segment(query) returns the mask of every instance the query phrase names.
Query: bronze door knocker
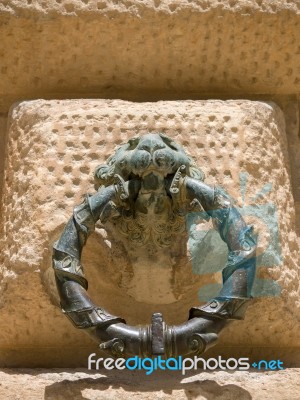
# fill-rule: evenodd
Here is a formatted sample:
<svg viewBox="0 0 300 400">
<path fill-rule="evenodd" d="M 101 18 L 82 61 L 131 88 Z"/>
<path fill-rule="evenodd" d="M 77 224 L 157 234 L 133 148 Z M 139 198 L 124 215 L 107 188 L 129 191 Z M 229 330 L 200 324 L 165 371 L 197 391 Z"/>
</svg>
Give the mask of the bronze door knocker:
<svg viewBox="0 0 300 400">
<path fill-rule="evenodd" d="M 219 332 L 232 320 L 243 319 L 246 309 L 251 298 L 251 291 L 255 275 L 256 243 L 251 226 L 247 226 L 237 209 L 233 205 L 232 200 L 221 189 L 208 186 L 203 182 L 204 175 L 182 148 L 170 138 L 163 134 L 153 133 L 131 139 L 125 144 L 119 147 L 113 156 L 108 159 L 107 164 L 99 166 L 95 172 L 95 179 L 99 188 L 96 194 L 86 197 L 85 201 L 74 209 L 73 217 L 69 221 L 59 239 L 54 245 L 53 264 L 62 310 L 77 328 L 85 329 L 100 344 L 100 348 L 108 350 L 115 356 L 134 355 L 145 357 L 156 355 L 175 356 L 202 353 L 216 342 Z M 200 209 L 204 211 L 211 220 L 228 248 L 228 259 L 222 273 L 223 279 L 223 287 L 218 296 L 212 299 L 202 307 L 194 307 L 190 310 L 188 322 L 177 326 L 166 326 L 160 313 L 153 313 L 151 325 L 142 327 L 128 326 L 124 319 L 115 316 L 93 303 L 87 293 L 88 282 L 85 278 L 80 260 L 83 247 L 98 220 L 104 223 L 109 220 L 114 220 L 123 234 L 141 246 L 150 240 L 161 248 L 169 246 L 173 236 L 185 229 L 185 218 L 188 212 Z"/>
</svg>

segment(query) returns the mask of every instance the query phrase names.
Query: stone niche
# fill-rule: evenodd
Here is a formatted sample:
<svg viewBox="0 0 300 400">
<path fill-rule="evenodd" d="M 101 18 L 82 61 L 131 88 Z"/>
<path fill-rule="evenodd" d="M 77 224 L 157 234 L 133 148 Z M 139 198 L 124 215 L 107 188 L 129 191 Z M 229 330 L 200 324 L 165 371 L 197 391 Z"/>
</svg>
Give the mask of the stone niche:
<svg viewBox="0 0 300 400">
<path fill-rule="evenodd" d="M 97 351 L 97 344 L 81 331 L 75 329 L 60 311 L 51 266 L 52 246 L 72 213 L 73 207 L 82 201 L 85 194 L 94 192 L 93 173 L 96 167 L 107 159 L 118 146 L 134 136 L 152 132 L 164 132 L 185 148 L 206 175 L 206 183 L 221 186 L 230 194 L 247 222 L 254 224 L 258 238 L 258 263 L 257 278 L 253 293 L 254 298 L 244 321 L 233 322 L 222 334 L 218 344 L 209 354 L 232 357 L 249 356 L 280 358 L 288 365 L 296 365 L 297 361 L 299 302 L 299 282 L 297 275 L 299 252 L 295 230 L 295 209 L 291 189 L 284 117 L 280 108 L 272 102 L 242 100 L 172 101 L 137 103 L 115 100 L 35 100 L 22 102 L 13 106 L 10 112 L 1 223 L 1 245 L 0 362 L 2 366 L 71 366 L 86 366 L 86 357 L 92 351 Z M 187 320 L 189 308 L 212 297 L 221 285 L 221 270 L 226 258 L 226 249 L 208 222 L 194 214 L 187 217 L 187 235 L 178 248 L 160 251 L 153 255 L 128 243 L 116 233 L 111 225 L 98 223 L 96 230 L 89 239 L 83 254 L 83 264 L 90 284 L 89 292 L 94 301 L 114 314 L 123 316 L 129 324 L 149 324 L 152 312 L 163 312 L 167 324 L 178 324 Z"/>
</svg>

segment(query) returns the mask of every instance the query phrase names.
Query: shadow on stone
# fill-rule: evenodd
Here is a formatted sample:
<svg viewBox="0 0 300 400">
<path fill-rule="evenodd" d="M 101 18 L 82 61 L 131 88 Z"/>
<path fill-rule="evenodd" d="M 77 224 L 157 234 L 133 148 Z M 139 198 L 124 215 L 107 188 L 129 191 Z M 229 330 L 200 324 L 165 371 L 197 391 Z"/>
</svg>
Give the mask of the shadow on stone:
<svg viewBox="0 0 300 400">
<path fill-rule="evenodd" d="M 111 399 L 115 398 L 122 399 L 128 399 L 132 392 L 136 394 L 140 393 L 140 398 L 159 398 L 163 399 L 171 398 L 186 399 L 191 400 L 201 398 L 201 399 L 212 400 L 216 399 L 221 400 L 251 400 L 252 397 L 248 391 L 234 384 L 221 385 L 211 379 L 201 380 L 196 380 L 192 382 L 182 382 L 183 376 L 176 373 L 165 376 L 164 373 L 156 373 L 150 376 L 145 376 L 145 374 L 140 372 L 133 373 L 125 370 L 122 377 L 115 375 L 97 378 L 86 378 L 74 380 L 64 380 L 45 387 L 44 400 L 72 400 Z M 106 371 L 107 375 L 110 372 Z"/>
</svg>

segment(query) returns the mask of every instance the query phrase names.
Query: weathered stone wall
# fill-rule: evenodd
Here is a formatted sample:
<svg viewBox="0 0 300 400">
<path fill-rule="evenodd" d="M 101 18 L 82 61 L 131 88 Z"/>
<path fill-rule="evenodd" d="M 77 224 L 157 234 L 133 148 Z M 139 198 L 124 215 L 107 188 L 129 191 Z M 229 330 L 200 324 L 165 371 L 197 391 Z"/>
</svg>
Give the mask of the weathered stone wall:
<svg viewBox="0 0 300 400">
<path fill-rule="evenodd" d="M 0 112 L 7 111 L 14 101 L 32 98 L 64 98 L 71 97 L 122 98 L 146 101 L 156 98 L 164 99 L 205 98 L 209 95 L 243 96 L 253 94 L 294 94 L 300 92 L 299 66 L 300 62 L 299 29 L 300 0 L 245 0 L 241 1 L 229 0 L 220 1 L 216 0 L 178 1 L 160 0 L 82 1 L 75 0 L 47 1 L 40 0 L 28 1 L 7 0 L 0 5 L 0 55 L 1 59 L 0 76 Z"/>
<path fill-rule="evenodd" d="M 251 98 L 255 95 L 297 95 L 300 90 L 299 66 L 300 62 L 299 37 L 299 0 L 245 0 L 151 1 L 87 1 L 65 0 L 59 1 L 27 0 L 7 0 L 0 3 L 0 113 L 4 118 L 13 103 L 24 99 L 49 98 L 118 98 L 146 101 L 162 99 Z M 0 159 L 3 159 L 3 146 L 0 138 Z M 5 131 L 0 129 L 1 139 Z M 0 176 L 2 170 L 0 160 Z"/>
<path fill-rule="evenodd" d="M 5 157 L 6 137 L 7 139 L 6 133 L 7 129 L 7 118 L 5 114 L 0 114 L 0 198 L 2 198 L 2 193 L 4 173 Z M 0 202 L 0 213 L 1 211 L 1 206 L 2 202 Z"/>
<path fill-rule="evenodd" d="M 299 315 L 299 257 L 296 230 L 300 233 L 299 138 L 300 46 L 300 0 L 249 0 L 145 1 L 7 0 L 0 3 L 0 194 L 4 191 L 0 206 L 1 243 L 0 286 L 0 365 L 19 366 L 75 366 L 83 363 L 95 345 L 81 332 L 75 330 L 56 308 L 52 277 L 49 270 L 51 245 L 84 193 L 92 189 L 92 171 L 115 147 L 133 134 L 151 129 L 161 129 L 183 144 L 206 172 L 208 184 L 221 183 L 236 200 L 247 219 L 260 229 L 260 265 L 255 295 L 263 293 L 264 297 L 253 301 L 244 322 L 235 323 L 224 332 L 219 345 L 210 353 L 232 356 L 262 355 L 281 358 L 289 365 L 299 365 L 299 341 L 297 334 Z M 220 281 L 220 272 L 195 274 L 198 270 L 194 262 L 180 261 L 175 283 L 170 286 L 168 271 L 164 270 L 164 280 L 155 280 L 160 264 L 169 260 L 161 258 L 157 268 L 139 257 L 143 270 L 122 255 L 123 243 L 109 240 L 109 233 L 100 227 L 88 242 L 84 256 L 89 276 L 95 284 L 91 289 L 92 297 L 112 311 L 124 315 L 130 323 L 148 323 L 152 311 L 163 311 L 168 323 L 186 320 L 188 308 L 199 300 L 198 290 L 202 287 L 201 298 L 207 297 Z M 137 103 L 74 100 L 25 102 L 12 108 L 8 133 L 6 129 L 8 112 L 14 102 L 40 98 L 47 99 L 105 98 L 133 100 Z M 196 99 L 227 99 L 238 98 L 261 101 L 218 101 L 139 104 L 146 101 Z M 190 237 L 189 250 L 192 255 L 198 254 Z M 154 291 L 145 284 L 140 287 L 136 284 L 150 279 Z M 275 105 L 262 100 L 275 100 L 284 113 Z M 190 229 L 206 229 L 200 223 Z M 96 289 L 97 283 L 104 289 L 100 294 Z M 6 161 L 6 181 L 2 179 Z M 106 280 L 99 283 L 99 272 Z M 4 157 L 6 145 L 8 157 Z"/>
<path fill-rule="evenodd" d="M 208 184 L 221 184 L 237 202 L 247 222 L 254 224 L 259 235 L 259 266 L 253 304 L 249 310 L 245 321 L 232 324 L 224 333 L 214 353 L 234 355 L 260 354 L 262 348 L 270 348 L 265 353 L 276 355 L 292 365 L 297 362 L 299 302 L 299 281 L 297 274 L 299 251 L 295 229 L 295 211 L 289 171 L 289 161 L 283 113 L 274 103 L 247 101 L 190 101 L 143 103 L 97 100 L 39 101 L 21 102 L 11 110 L 2 222 L 3 231 L 1 264 L 4 268 L 1 302 L 0 317 L 5 323 L 1 330 L 0 347 L 6 355 L 6 363 L 10 365 L 83 365 L 93 344 L 83 332 L 75 330 L 52 302 L 56 302 L 51 267 L 51 246 L 72 213 L 73 207 L 81 201 L 85 193 L 93 191 L 92 171 L 114 152 L 115 147 L 133 136 L 150 132 L 164 132 L 183 145 L 205 172 Z M 86 246 L 83 259 L 90 285 L 90 293 L 95 301 L 115 314 L 124 316 L 129 324 L 148 323 L 152 312 L 162 311 L 168 323 L 178 324 L 186 320 L 189 307 L 199 303 L 199 294 L 221 282 L 220 266 L 210 264 L 211 272 L 205 265 L 199 266 L 198 254 L 192 239 L 196 232 L 208 228 L 202 221 L 194 221 L 186 251 L 177 256 L 174 268 L 174 248 L 157 254 L 156 260 L 124 241 L 108 226 L 99 225 Z M 275 219 L 268 220 L 268 214 L 273 215 Z"/>
<path fill-rule="evenodd" d="M 16 400 L 21 393 L 24 400 L 79 400 L 83 399 L 94 400 L 106 400 L 111 399 L 126 400 L 130 398 L 142 400 L 157 399 L 172 400 L 209 399 L 234 400 L 238 399 L 245 400 L 298 400 L 299 377 L 300 371 L 288 369 L 277 372 L 267 372 L 263 373 L 243 371 L 202 371 L 197 373 L 189 372 L 182 378 L 179 373 L 172 371 L 158 371 L 147 377 L 143 371 L 122 371 L 122 375 L 118 371 L 100 372 L 90 372 L 86 370 L 44 370 L 23 369 L 19 370 L 0 371 L 1 382 L 6 382 L 0 386 L 0 398 L 7 400 Z"/>
</svg>

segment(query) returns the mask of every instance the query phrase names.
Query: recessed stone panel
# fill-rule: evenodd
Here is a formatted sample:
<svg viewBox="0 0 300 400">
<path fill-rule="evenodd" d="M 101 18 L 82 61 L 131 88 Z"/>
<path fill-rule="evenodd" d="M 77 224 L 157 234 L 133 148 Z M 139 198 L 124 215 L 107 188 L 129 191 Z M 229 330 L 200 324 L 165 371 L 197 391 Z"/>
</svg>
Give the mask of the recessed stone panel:
<svg viewBox="0 0 300 400">
<path fill-rule="evenodd" d="M 298 345 L 297 328 L 299 282 L 297 275 L 299 252 L 295 231 L 295 212 L 291 191 L 284 119 L 281 110 L 273 103 L 242 100 L 230 101 L 164 101 L 152 103 L 137 103 L 114 100 L 73 100 L 55 101 L 38 100 L 19 103 L 11 109 L 8 137 L 8 150 L 1 224 L 1 268 L 3 272 L 0 316 L 1 322 L 0 347 L 6 354 L 3 364 L 14 365 L 12 352 L 19 348 L 21 354 L 16 365 L 64 365 L 85 364 L 85 350 L 94 345 L 84 333 L 75 329 L 60 312 L 56 305 L 57 300 L 51 267 L 51 248 L 72 213 L 73 207 L 83 200 L 85 193 L 93 193 L 93 170 L 110 156 L 119 145 L 134 136 L 152 132 L 161 132 L 170 136 L 185 148 L 205 174 L 207 184 L 220 185 L 235 199 L 236 205 L 248 223 L 254 224 L 258 237 L 258 273 L 253 295 L 255 299 L 248 311 L 244 322 L 235 322 L 224 331 L 216 351 L 221 353 L 229 344 L 238 355 L 242 346 L 247 352 L 266 346 L 276 347 L 278 343 L 287 348 Z M 149 324 L 152 312 L 163 312 L 168 324 L 178 324 L 187 319 L 189 308 L 212 296 L 221 283 L 221 268 L 226 253 L 216 258 L 212 252 L 211 257 L 205 260 L 194 238 L 201 233 L 210 231 L 209 243 L 217 243 L 209 223 L 193 216 L 187 220 L 188 234 L 178 247 L 151 257 L 127 243 L 108 225 L 98 224 L 96 231 L 89 239 L 83 255 L 83 261 L 90 284 L 89 292 L 94 300 L 114 314 L 123 316 L 130 324 Z M 81 348 L 74 360 L 70 354 L 70 348 Z M 288 352 L 290 361 L 295 361 L 293 354 Z"/>
</svg>

